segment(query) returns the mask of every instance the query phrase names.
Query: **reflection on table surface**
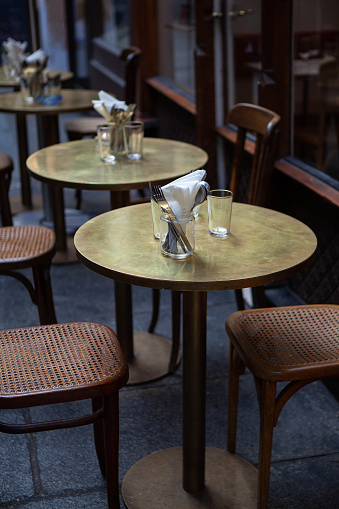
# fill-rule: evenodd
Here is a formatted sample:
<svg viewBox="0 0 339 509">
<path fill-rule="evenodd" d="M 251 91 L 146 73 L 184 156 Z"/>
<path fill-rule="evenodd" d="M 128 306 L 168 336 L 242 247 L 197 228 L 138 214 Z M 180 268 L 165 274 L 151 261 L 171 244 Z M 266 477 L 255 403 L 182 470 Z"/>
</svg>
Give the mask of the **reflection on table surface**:
<svg viewBox="0 0 339 509">
<path fill-rule="evenodd" d="M 24 103 L 22 95 L 20 91 L 0 94 L 0 111 L 6 112 L 28 114 L 51 114 L 56 115 L 60 113 L 74 112 L 92 108 L 92 100 L 97 99 L 98 95 L 98 91 L 94 90 L 70 89 L 61 89 L 62 100 L 57 105 L 50 105 L 39 103 L 39 102 L 31 104 Z"/>
<path fill-rule="evenodd" d="M 20 89 L 20 78 L 5 74 L 4 67 L 0 66 L 0 87 L 14 88 L 18 90 Z M 60 78 L 61 82 L 70 80 L 74 77 L 74 73 L 72 71 L 68 71 L 49 69 L 45 69 L 43 72 L 43 76 L 46 76 L 47 73 L 52 71 L 60 74 Z"/>
</svg>

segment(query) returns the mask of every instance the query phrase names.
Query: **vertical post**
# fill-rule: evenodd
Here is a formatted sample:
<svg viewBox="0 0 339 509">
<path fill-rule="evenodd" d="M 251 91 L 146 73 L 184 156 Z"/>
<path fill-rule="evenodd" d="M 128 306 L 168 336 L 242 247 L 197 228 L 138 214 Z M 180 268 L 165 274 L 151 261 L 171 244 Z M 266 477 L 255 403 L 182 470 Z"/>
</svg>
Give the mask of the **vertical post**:
<svg viewBox="0 0 339 509">
<path fill-rule="evenodd" d="M 207 296 L 206 292 L 183 292 L 183 488 L 190 493 L 198 493 L 204 488 L 205 466 L 205 431 L 206 391 L 206 324 Z"/>
</svg>

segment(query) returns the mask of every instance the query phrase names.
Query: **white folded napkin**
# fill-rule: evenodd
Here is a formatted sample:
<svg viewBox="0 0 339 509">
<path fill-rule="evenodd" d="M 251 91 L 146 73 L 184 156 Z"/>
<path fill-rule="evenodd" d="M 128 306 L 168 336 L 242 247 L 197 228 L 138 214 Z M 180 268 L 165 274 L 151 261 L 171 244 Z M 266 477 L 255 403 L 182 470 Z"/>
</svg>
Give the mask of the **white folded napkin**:
<svg viewBox="0 0 339 509">
<path fill-rule="evenodd" d="M 37 50 L 25 58 L 25 62 L 28 64 L 45 64 L 47 61 L 47 56 L 44 50 L 40 49 Z"/>
<path fill-rule="evenodd" d="M 99 100 L 93 100 L 92 103 L 95 110 L 109 122 L 123 122 L 130 119 L 134 112 L 135 104 L 130 105 L 126 105 L 125 101 L 121 101 L 117 99 L 108 93 L 101 90 L 98 94 Z"/>
<path fill-rule="evenodd" d="M 27 41 L 22 42 L 14 40 L 14 39 L 10 37 L 2 43 L 2 45 L 4 52 L 7 57 L 8 64 L 13 67 L 17 74 L 20 74 L 21 70 L 22 63 L 25 58 L 25 52 L 27 45 Z"/>
<path fill-rule="evenodd" d="M 206 186 L 208 186 L 207 182 L 203 182 L 206 176 L 206 171 L 202 169 L 203 170 L 197 170 L 177 179 L 170 183 L 162 187 L 163 192 L 167 201 L 175 216 L 178 218 L 183 215 L 191 213 L 194 207 L 204 201 L 207 193 Z"/>
</svg>

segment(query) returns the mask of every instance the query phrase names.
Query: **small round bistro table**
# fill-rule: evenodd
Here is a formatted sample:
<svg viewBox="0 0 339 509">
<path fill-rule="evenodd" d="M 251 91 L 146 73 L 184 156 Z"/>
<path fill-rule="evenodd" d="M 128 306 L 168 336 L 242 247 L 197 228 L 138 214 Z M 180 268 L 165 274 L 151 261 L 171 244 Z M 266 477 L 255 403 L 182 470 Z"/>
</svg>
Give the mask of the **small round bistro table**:
<svg viewBox="0 0 339 509">
<path fill-rule="evenodd" d="M 115 209 L 129 204 L 129 191 L 135 189 L 146 189 L 150 180 L 153 185 L 164 185 L 172 180 L 204 166 L 208 159 L 207 152 L 193 145 L 175 140 L 146 137 L 143 144 L 143 158 L 137 161 L 130 161 L 121 156 L 112 164 L 105 163 L 100 160 L 98 148 L 94 139 L 75 141 L 49 146 L 34 153 L 27 159 L 27 166 L 31 175 L 44 183 L 57 188 L 67 187 L 77 189 L 100 190 L 109 190 L 111 195 L 111 208 Z M 146 382 L 168 374 L 171 349 L 171 341 L 158 335 L 144 332 L 133 332 L 133 325 L 131 287 L 123 282 L 115 281 L 115 293 L 120 296 L 116 300 L 117 332 L 122 340 L 124 352 L 129 362 L 130 372 L 129 384 Z M 59 237 L 65 235 L 65 226 L 63 210 L 59 210 L 54 217 L 61 218 L 63 222 L 54 224 Z M 152 222 L 148 225 L 150 234 L 152 230 Z M 124 309 L 123 316 L 119 309 Z"/>
<path fill-rule="evenodd" d="M 62 89 L 62 99 L 57 105 L 47 105 L 39 103 L 27 104 L 23 102 L 22 92 L 16 92 L 0 94 L 0 112 L 14 113 L 17 117 L 18 135 L 18 141 L 20 149 L 20 164 L 21 178 L 24 174 L 27 180 L 26 162 L 28 155 L 28 144 L 25 115 L 32 114 L 37 115 L 38 127 L 39 145 L 41 148 L 53 144 L 59 143 L 59 132 L 58 115 L 64 113 L 85 111 L 93 108 L 92 101 L 98 97 L 98 91 L 92 90 Z M 53 201 L 63 208 L 63 194 L 62 189 L 57 189 L 53 190 L 47 186 L 43 186 L 43 195 L 44 209 L 43 213 L 46 224 L 53 223 L 53 212 L 51 204 Z M 60 241 L 57 236 L 57 248 Z M 59 248 L 66 249 L 66 246 L 59 246 Z"/>
<path fill-rule="evenodd" d="M 149 203 L 126 207 L 97 216 L 86 223 L 76 232 L 74 240 L 79 260 L 90 269 L 114 280 L 146 287 L 183 291 L 183 446 L 158 451 L 140 460 L 126 473 L 122 488 L 125 503 L 129 509 L 145 509 L 150 507 L 205 508 L 213 509 L 243 507 L 256 508 L 256 487 L 257 471 L 251 464 L 238 456 L 219 449 L 205 447 L 206 349 L 206 315 L 207 291 L 214 291 L 257 286 L 275 282 L 298 273 L 307 267 L 314 260 L 317 243 L 315 235 L 308 227 L 296 219 L 272 210 L 245 204 L 233 203 L 231 234 L 226 238 L 215 238 L 209 234 L 206 215 L 206 204 L 202 205 L 196 224 L 196 248 L 193 255 L 184 260 L 174 260 L 161 254 L 159 245 L 150 235 L 151 211 Z"/>
<path fill-rule="evenodd" d="M 26 170 L 26 161 L 28 153 L 27 128 L 25 115 L 16 114 L 16 121 L 17 129 L 19 152 L 21 186 L 21 198 L 22 204 L 26 207 L 32 207 L 32 202 L 31 190 L 29 176 Z M 14 93 L 20 91 L 20 78 L 15 78 L 5 75 L 3 68 L 0 66 L 0 87 L 13 89 Z M 73 78 L 74 73 L 70 71 L 65 71 L 53 70 L 54 72 L 59 73 L 61 82 L 69 81 Z M 51 71 L 51 69 L 47 69 L 46 72 Z M 8 112 L 12 114 L 12 111 Z"/>
</svg>

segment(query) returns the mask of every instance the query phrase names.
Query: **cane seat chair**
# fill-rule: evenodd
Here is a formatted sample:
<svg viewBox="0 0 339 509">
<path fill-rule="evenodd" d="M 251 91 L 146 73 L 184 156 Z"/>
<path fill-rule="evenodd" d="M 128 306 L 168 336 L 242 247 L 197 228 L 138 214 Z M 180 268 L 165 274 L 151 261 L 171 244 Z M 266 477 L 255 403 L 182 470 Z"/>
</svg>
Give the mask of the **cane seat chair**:
<svg viewBox="0 0 339 509">
<path fill-rule="evenodd" d="M 29 292 L 32 302 L 37 306 L 41 325 L 51 324 L 57 322 L 55 311 L 52 291 L 50 274 L 51 262 L 56 250 L 56 240 L 54 231 L 49 228 L 42 226 L 24 225 L 22 226 L 12 226 L 0 228 L 0 276 L 10 276 L 21 282 Z M 28 278 L 21 269 L 32 269 L 33 277 L 33 284 Z"/>
<path fill-rule="evenodd" d="M 228 113 L 226 117 L 226 123 L 234 125 L 237 129 L 236 139 L 231 167 L 231 175 L 229 188 L 233 193 L 233 200 L 259 206 L 266 206 L 272 182 L 273 167 L 278 145 L 280 116 L 273 111 L 253 104 L 245 103 L 237 103 Z M 249 143 L 248 134 L 254 136 L 252 163 L 248 162 L 247 145 Z M 238 309 L 244 309 L 244 303 L 241 290 L 235 290 Z M 263 300 L 263 289 L 259 289 L 255 295 L 256 303 Z"/>
<path fill-rule="evenodd" d="M 92 399 L 92 413 L 78 417 L 63 418 L 59 420 L 21 424 L 0 423 L 0 432 L 13 434 L 45 431 L 94 424 L 94 435 L 96 450 L 101 471 L 106 478 L 107 484 L 108 505 L 110 509 L 119 509 L 118 462 L 119 420 L 119 408 L 118 404 L 119 391 L 128 381 L 128 369 L 127 364 L 115 334 L 111 329 L 101 324 L 86 322 L 79 322 L 6 330 L 0 332 L 0 409 L 16 409 Z"/>
<path fill-rule="evenodd" d="M 285 404 L 297 391 L 306 385 L 315 381 L 339 376 L 339 305 L 301 305 L 286 307 L 252 309 L 233 313 L 226 319 L 226 330 L 230 341 L 229 364 L 228 436 L 228 450 L 234 454 L 236 443 L 237 409 L 239 377 L 247 367 L 253 375 L 256 387 L 260 413 L 260 433 L 257 508 L 262 509 L 267 507 L 268 498 L 273 430 L 277 423 L 280 414 Z M 288 382 L 278 395 L 277 394 L 277 382 Z"/>
<path fill-rule="evenodd" d="M 0 153 L 0 208 L 1 222 L 2 226 L 12 226 L 12 217 L 10 204 L 9 197 L 9 189 L 13 167 L 13 162 L 12 158 L 8 155 L 4 153 Z"/>
</svg>

